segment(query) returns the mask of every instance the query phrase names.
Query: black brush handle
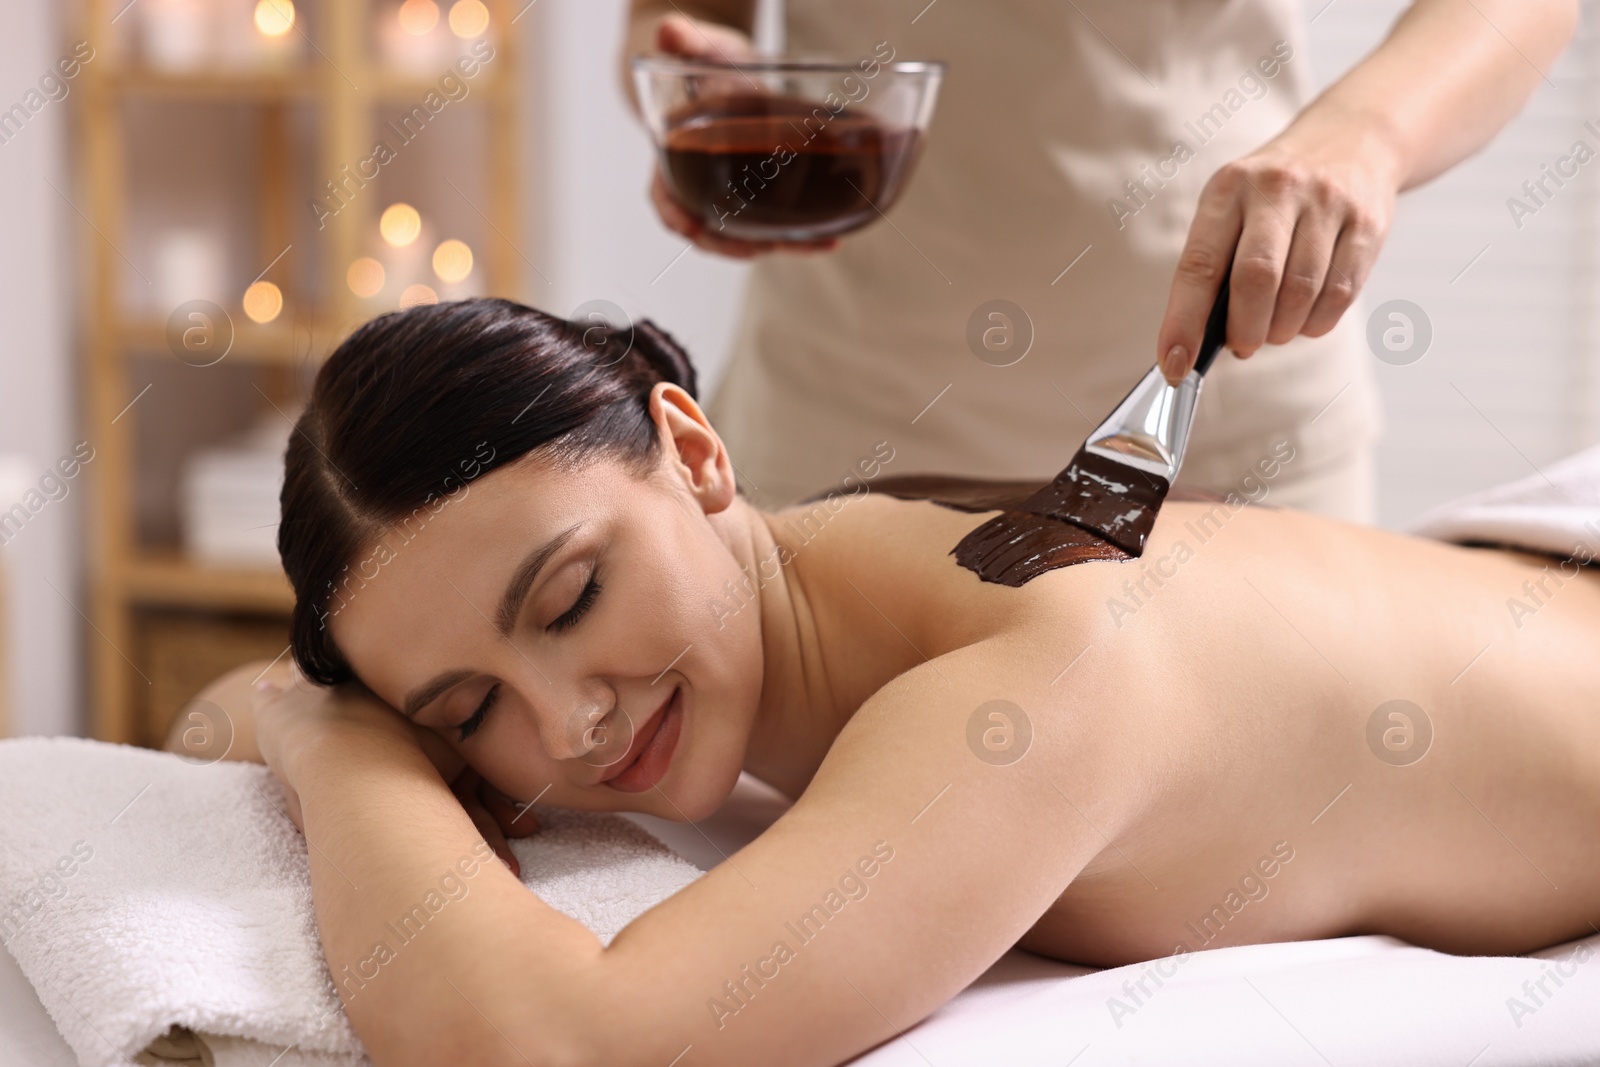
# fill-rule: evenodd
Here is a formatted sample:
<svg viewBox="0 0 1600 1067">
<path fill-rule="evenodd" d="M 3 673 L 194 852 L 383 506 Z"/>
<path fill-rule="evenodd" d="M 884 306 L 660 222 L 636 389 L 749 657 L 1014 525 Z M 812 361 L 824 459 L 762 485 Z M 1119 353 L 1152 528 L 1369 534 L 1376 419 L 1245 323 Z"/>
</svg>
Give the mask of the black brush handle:
<svg viewBox="0 0 1600 1067">
<path fill-rule="evenodd" d="M 1196 374 L 1203 377 L 1211 366 L 1218 352 L 1224 345 L 1226 338 L 1230 291 L 1231 262 L 1207 321 L 1205 331 L 1193 369 Z"/>
</svg>

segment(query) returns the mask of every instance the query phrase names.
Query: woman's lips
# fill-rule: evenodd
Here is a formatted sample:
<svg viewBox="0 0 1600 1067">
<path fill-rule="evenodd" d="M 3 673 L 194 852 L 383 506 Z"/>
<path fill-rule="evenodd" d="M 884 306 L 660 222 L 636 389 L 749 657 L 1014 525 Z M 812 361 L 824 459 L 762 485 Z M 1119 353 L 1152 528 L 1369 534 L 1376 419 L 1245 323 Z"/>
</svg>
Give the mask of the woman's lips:
<svg viewBox="0 0 1600 1067">
<path fill-rule="evenodd" d="M 682 687 L 674 691 L 660 712 L 656 714 L 636 738 L 633 750 L 619 762 L 620 771 L 604 781 L 606 785 L 625 793 L 637 793 L 650 789 L 664 776 L 674 755 L 682 721 Z"/>
</svg>

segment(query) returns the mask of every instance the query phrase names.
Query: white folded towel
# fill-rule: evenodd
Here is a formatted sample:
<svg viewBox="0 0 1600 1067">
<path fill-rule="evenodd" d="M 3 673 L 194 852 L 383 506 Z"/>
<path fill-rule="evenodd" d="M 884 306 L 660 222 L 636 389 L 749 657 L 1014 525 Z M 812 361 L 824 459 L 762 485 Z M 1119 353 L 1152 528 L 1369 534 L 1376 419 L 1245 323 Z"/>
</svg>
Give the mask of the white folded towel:
<svg viewBox="0 0 1600 1067">
<path fill-rule="evenodd" d="M 335 994 L 314 924 L 306 843 L 284 812 L 282 790 L 267 767 L 233 762 L 204 765 L 177 755 L 75 738 L 25 738 L 0 742 L 0 936 L 84 1067 L 182 1062 L 213 1067 L 357 1067 L 370 1064 Z M 605 943 L 641 914 L 703 873 L 629 820 L 617 815 L 575 812 L 539 805 L 540 833 L 511 843 L 529 888 L 555 908 L 587 925 Z"/>
<path fill-rule="evenodd" d="M 1482 542 L 1531 549 L 1583 563 L 1600 558 L 1600 446 L 1595 446 L 1560 460 L 1523 479 L 1454 500 L 1425 513 L 1406 528 L 1411 534 L 1454 542 Z"/>
</svg>

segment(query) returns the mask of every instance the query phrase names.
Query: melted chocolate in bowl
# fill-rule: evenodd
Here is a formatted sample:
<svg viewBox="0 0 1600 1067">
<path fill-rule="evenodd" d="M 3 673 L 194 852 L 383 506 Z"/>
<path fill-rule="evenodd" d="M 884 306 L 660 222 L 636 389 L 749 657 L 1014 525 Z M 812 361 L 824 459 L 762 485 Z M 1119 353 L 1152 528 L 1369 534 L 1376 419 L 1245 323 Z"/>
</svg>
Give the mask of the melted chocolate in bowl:
<svg viewBox="0 0 1600 1067">
<path fill-rule="evenodd" d="M 921 134 L 914 128 L 888 126 L 869 114 L 844 107 L 836 113 L 820 102 L 753 93 L 715 96 L 690 102 L 670 117 L 662 148 L 663 170 L 675 197 L 714 233 L 737 238 L 803 240 L 838 235 L 865 226 L 892 205 L 903 190 L 921 144 Z"/>
</svg>

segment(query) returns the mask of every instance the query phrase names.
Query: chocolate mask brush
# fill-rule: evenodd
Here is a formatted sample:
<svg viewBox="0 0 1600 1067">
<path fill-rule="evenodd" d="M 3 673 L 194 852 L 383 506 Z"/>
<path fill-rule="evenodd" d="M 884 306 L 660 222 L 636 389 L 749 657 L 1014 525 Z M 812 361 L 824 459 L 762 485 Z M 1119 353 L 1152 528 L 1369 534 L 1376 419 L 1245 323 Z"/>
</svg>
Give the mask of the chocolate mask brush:
<svg viewBox="0 0 1600 1067">
<path fill-rule="evenodd" d="M 1230 288 L 1225 278 L 1210 314 L 1194 367 L 1177 386 L 1169 385 L 1158 366 L 1152 369 L 1098 428 L 1091 433 L 1070 464 L 1051 483 L 1013 509 L 1074 524 L 1135 557 L 1141 555 L 1157 515 L 1181 467 L 1203 378 L 1225 340 Z"/>
</svg>

